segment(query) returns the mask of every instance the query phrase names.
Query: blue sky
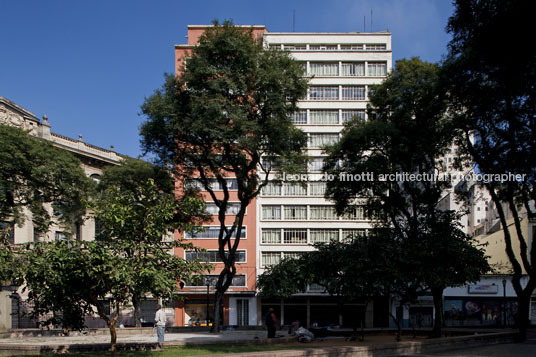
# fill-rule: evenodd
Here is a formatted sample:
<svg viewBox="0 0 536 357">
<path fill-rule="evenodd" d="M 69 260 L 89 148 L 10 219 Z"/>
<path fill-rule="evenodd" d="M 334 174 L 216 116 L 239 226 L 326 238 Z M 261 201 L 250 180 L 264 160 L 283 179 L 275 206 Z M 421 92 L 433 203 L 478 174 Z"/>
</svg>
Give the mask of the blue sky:
<svg viewBox="0 0 536 357">
<path fill-rule="evenodd" d="M 449 0 L 434 0 L 290 1 L 203 1 L 148 1 L 132 0 L 126 1 L 96 0 L 50 1 L 0 0 L 2 19 L 0 23 L 0 94 L 31 111 L 39 117 L 46 114 L 54 132 L 75 138 L 82 133 L 84 141 L 106 148 L 113 144 L 117 152 L 136 157 L 141 153 L 138 130 L 143 118 L 139 114 L 144 99 L 163 83 L 163 73 L 174 71 L 174 44 L 186 43 L 187 24 L 208 24 L 214 19 L 232 19 L 235 24 L 263 24 L 272 32 L 292 31 L 293 9 L 296 14 L 295 31 L 300 32 L 340 32 L 363 31 L 363 17 L 366 16 L 366 31 L 370 32 L 370 14 L 373 10 L 373 31 L 388 30 L 392 32 L 393 60 L 418 56 L 427 61 L 440 61 L 450 37 L 445 32 L 445 26 L 454 9 Z"/>
</svg>

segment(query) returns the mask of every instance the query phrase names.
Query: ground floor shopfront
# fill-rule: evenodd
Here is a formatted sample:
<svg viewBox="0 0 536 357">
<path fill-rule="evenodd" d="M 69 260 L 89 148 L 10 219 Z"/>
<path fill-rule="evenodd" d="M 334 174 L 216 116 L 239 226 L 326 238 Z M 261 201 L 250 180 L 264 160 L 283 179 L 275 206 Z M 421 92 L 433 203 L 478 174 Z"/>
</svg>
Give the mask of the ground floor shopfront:
<svg viewBox="0 0 536 357">
<path fill-rule="evenodd" d="M 175 300 L 175 309 L 174 313 L 175 319 L 175 326 L 204 326 L 211 325 L 214 320 L 214 294 L 211 290 L 208 294 L 181 294 L 181 299 Z M 252 292 L 242 294 L 227 294 L 225 295 L 221 314 L 222 318 L 221 322 L 223 326 L 254 326 L 258 325 L 258 312 L 257 299 Z"/>
<path fill-rule="evenodd" d="M 367 303 L 364 302 L 348 303 L 338 306 L 336 298 L 324 296 L 298 296 L 286 299 L 268 299 L 260 297 L 260 317 L 264 317 L 270 308 L 274 310 L 280 326 L 288 326 L 298 320 L 300 325 L 308 328 L 319 326 L 325 327 L 332 326 L 338 326 L 351 328 L 364 326 L 365 328 L 378 327 L 387 327 L 389 323 L 388 310 L 389 306 L 387 300 L 379 298 Z"/>
</svg>

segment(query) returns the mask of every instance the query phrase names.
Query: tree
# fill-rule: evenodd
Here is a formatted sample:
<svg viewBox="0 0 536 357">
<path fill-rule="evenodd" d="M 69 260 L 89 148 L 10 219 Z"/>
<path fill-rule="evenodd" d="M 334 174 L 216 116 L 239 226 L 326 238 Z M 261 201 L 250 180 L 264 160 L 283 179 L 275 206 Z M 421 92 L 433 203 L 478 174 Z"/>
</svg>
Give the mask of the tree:
<svg viewBox="0 0 536 357">
<path fill-rule="evenodd" d="M 269 267 L 261 274 L 257 278 L 257 288 L 264 297 L 271 298 L 287 298 L 297 293 L 305 292 L 310 279 L 310 274 L 304 269 L 303 260 L 299 258 L 290 258 L 281 260 L 280 262 Z"/>
<path fill-rule="evenodd" d="M 115 254 L 103 244 L 99 242 L 77 242 L 60 240 L 58 241 L 37 243 L 32 247 L 28 246 L 24 271 L 25 287 L 29 292 L 27 299 L 35 305 L 30 315 L 43 326 L 54 325 L 59 325 L 67 329 L 81 330 L 85 327 L 84 317 L 93 314 L 95 308 L 98 314 L 106 323 L 110 331 L 112 356 L 116 356 L 116 343 L 117 339 L 116 326 L 119 317 L 120 305 L 126 302 L 130 297 L 130 286 L 135 283 L 130 260 Z M 105 303 L 107 299 L 113 312 L 107 315 Z"/>
<path fill-rule="evenodd" d="M 444 65 L 444 81 L 449 92 L 451 109 L 459 134 L 458 138 L 460 151 L 470 163 L 475 163 L 479 173 L 486 174 L 514 174 L 525 175 L 524 180 L 492 180 L 483 183 L 491 197 L 503 228 L 506 252 L 513 269 L 512 283 L 518 298 L 518 323 L 521 338 L 525 340 L 529 317 L 531 296 L 536 286 L 536 252 L 528 246 L 529 238 L 524 235 L 521 225 L 523 218 L 534 219 L 536 215 L 534 204 L 536 197 L 535 185 L 536 181 L 536 91 L 536 48 L 527 44 L 524 34 L 532 32 L 532 17 L 535 5 L 529 1 L 503 1 L 457 0 L 455 4 L 455 13 L 449 20 L 447 31 L 453 35 L 449 47 L 449 53 Z M 516 49 L 514 55 L 508 51 L 497 51 L 497 43 L 507 43 L 509 47 Z M 516 233 L 510 234 L 507 217 L 511 214 Z M 523 274 L 528 274 L 528 283 L 523 287 L 521 281 Z"/>
<path fill-rule="evenodd" d="M 92 187 L 92 181 L 84 174 L 79 161 L 70 153 L 55 147 L 49 142 L 29 136 L 25 131 L 15 128 L 0 124 L 0 165 L 2 169 L 0 173 L 0 221 L 7 221 L 22 225 L 26 218 L 24 208 L 31 210 L 33 224 L 38 232 L 46 232 L 49 226 L 55 221 L 63 224 L 66 231 L 73 231 L 74 224 L 82 221 L 85 212 L 87 199 Z M 53 207 L 54 218 L 47 208 L 49 204 Z"/>
<path fill-rule="evenodd" d="M 178 281 L 190 279 L 194 273 L 200 273 L 211 266 L 195 261 L 187 261 L 174 255 L 174 250 L 180 248 L 187 250 L 195 249 L 192 245 L 169 237 L 175 229 L 190 230 L 203 219 L 203 201 L 189 192 L 176 199 L 173 192 L 173 179 L 166 170 L 139 160 L 127 159 L 121 165 L 104 169 L 100 185 L 101 193 L 94 202 L 95 218 L 99 221 L 101 229 L 96 239 L 103 242 L 115 254 L 123 256 L 130 261 L 130 267 L 134 276 L 132 284 L 128 287 L 134 308 L 136 326 L 141 326 L 141 300 L 147 294 L 166 299 L 170 299 L 177 288 Z"/>
<path fill-rule="evenodd" d="M 453 138 L 451 122 L 445 117 L 446 109 L 445 94 L 439 83 L 439 66 L 414 58 L 410 60 L 398 60 L 394 70 L 381 85 L 375 86 L 374 91 L 370 97 L 369 120 L 365 122 L 354 119 L 345 128 L 340 142 L 327 149 L 329 156 L 324 169 L 342 180 L 328 182 L 327 195 L 334 200 L 339 214 L 354 208 L 355 197 L 366 197 L 366 210 L 376 227 L 375 235 L 387 237 L 401 249 L 396 255 L 399 266 L 390 285 L 390 293 L 398 296 L 400 303 L 400 312 L 405 304 L 413 301 L 419 295 L 424 293 L 427 281 L 425 270 L 443 269 L 454 274 L 460 274 L 466 281 L 474 275 L 467 275 L 468 271 L 454 271 L 450 261 L 443 261 L 445 267 L 438 267 L 435 257 L 443 253 L 439 244 L 435 249 L 423 251 L 419 248 L 426 242 L 432 245 L 438 242 L 433 238 L 439 236 L 448 241 L 456 239 L 460 233 L 458 227 L 449 223 L 453 214 L 442 212 L 437 206 L 450 184 L 449 180 L 439 179 L 433 176 L 445 170 L 441 158 L 450 151 Z M 374 178 L 370 180 L 347 180 L 343 178 L 370 172 Z M 455 245 L 461 249 L 466 249 L 480 256 L 481 252 L 470 249 L 471 241 L 462 239 L 467 245 Z M 436 318 L 434 332 L 440 335 L 442 318 Z M 442 286 L 452 281 L 443 274 L 435 276 L 442 279 Z M 434 300 L 442 299 L 442 294 L 434 294 Z M 400 316 L 394 319 L 399 323 Z"/>
<path fill-rule="evenodd" d="M 303 68 L 285 52 L 263 49 L 262 44 L 253 38 L 252 32 L 227 22 L 220 26 L 217 22 L 200 37 L 199 45 L 193 48 L 181 75 L 177 79 L 169 75 L 162 89 L 146 100 L 141 110 L 148 118 L 141 128 L 142 144 L 145 151 L 155 153 L 158 162 L 173 168 L 180 189 L 185 178 L 194 177 L 208 194 L 219 210 L 217 217 L 220 225 L 220 233 L 218 237 L 219 256 L 224 265 L 216 284 L 213 331 L 219 331 L 223 297 L 236 272 L 235 253 L 238 247 L 246 208 L 259 193 L 276 167 L 289 171 L 305 165 L 305 157 L 302 152 L 306 142 L 306 134 L 293 126 L 290 116 L 297 108 L 297 101 L 306 95 L 307 80 L 303 78 Z M 237 190 L 236 197 L 240 205 L 231 226 L 226 225 L 226 213 L 229 207 L 230 187 L 235 181 Z M 215 194 L 214 185 L 218 185 L 222 190 L 222 194 Z"/>
<path fill-rule="evenodd" d="M 83 221 L 88 196 L 93 187 L 92 181 L 86 177 L 78 160 L 69 152 L 53 147 L 51 143 L 32 137 L 26 132 L 20 129 L 0 124 L 0 168 L 0 239 L 0 281 L 17 281 L 20 276 L 19 270 L 21 266 L 18 262 L 19 250 L 16 246 L 12 246 L 9 237 L 13 234 L 14 226 L 23 224 L 27 218 L 26 209 L 31 212 L 31 218 L 36 232 L 46 232 L 51 224 L 55 222 L 61 225 L 66 232 L 72 232 L 75 224 Z"/>
</svg>

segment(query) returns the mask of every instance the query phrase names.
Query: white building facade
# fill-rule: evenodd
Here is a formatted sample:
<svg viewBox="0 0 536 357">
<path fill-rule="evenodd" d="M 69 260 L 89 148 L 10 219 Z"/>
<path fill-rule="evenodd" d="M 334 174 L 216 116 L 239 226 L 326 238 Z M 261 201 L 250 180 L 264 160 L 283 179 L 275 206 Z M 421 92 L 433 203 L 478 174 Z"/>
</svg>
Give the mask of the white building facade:
<svg viewBox="0 0 536 357">
<path fill-rule="evenodd" d="M 345 122 L 355 117 L 365 120 L 370 86 L 382 83 L 392 66 L 391 34 L 387 32 L 365 33 L 282 33 L 266 32 L 263 37 L 266 47 L 287 51 L 303 65 L 310 79 L 307 97 L 299 102 L 299 111 L 293 116 L 294 124 L 308 134 L 308 154 L 311 158 L 308 170 L 310 180 L 304 185 L 298 181 L 267 185 L 257 201 L 257 273 L 261 274 L 267 266 L 278 263 L 282 258 L 293 257 L 314 249 L 311 244 L 335 240 L 343 240 L 350 235 L 365 234 L 370 225 L 361 206 L 356 206 L 352 214 L 342 217 L 336 215 L 333 203 L 324 199 L 326 183 L 322 178 L 323 146 L 338 141 Z M 312 286 L 307 293 L 285 300 L 279 299 L 273 300 L 258 298 L 260 316 L 264 316 L 268 308 L 273 308 L 284 326 L 298 319 L 305 326 L 350 325 L 357 315 L 363 317 L 367 327 L 387 325 L 386 307 L 387 301 L 383 302 L 381 309 L 373 303 L 348 305 L 343 313 L 342 321 L 339 320 L 335 301 L 321 290 Z"/>
</svg>

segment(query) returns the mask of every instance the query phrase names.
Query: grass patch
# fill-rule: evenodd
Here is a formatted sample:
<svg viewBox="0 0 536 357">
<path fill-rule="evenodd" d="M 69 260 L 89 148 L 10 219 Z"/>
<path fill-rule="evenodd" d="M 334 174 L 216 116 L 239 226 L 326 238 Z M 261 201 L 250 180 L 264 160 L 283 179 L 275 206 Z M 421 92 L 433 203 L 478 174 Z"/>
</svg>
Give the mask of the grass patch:
<svg viewBox="0 0 536 357">
<path fill-rule="evenodd" d="M 199 345 L 171 346 L 165 347 L 164 350 L 156 351 L 118 351 L 117 356 L 122 357 L 172 357 L 193 356 L 215 354 L 231 354 L 245 352 L 250 352 L 273 351 L 287 349 L 295 349 L 302 346 L 292 346 L 280 345 L 276 346 L 260 345 L 249 345 L 211 344 L 209 345 Z M 79 352 L 64 354 L 71 357 L 93 357 L 110 355 L 110 352 L 98 351 L 100 352 L 88 353 L 77 353 Z M 39 356 L 57 357 L 57 354 L 46 354 Z M 24 357 L 21 355 L 10 355 L 13 357 Z M 24 356 L 29 356 L 26 353 Z M 40 355 L 38 354 L 30 354 L 33 355 Z"/>
</svg>

